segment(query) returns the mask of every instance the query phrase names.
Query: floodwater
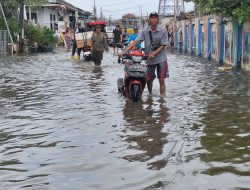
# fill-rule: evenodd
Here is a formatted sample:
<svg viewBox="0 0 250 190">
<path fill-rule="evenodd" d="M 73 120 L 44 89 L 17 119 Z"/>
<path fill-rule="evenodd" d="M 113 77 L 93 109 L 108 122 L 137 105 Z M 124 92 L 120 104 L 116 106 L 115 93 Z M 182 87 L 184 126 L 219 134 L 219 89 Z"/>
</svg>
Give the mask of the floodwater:
<svg viewBox="0 0 250 190">
<path fill-rule="evenodd" d="M 61 50 L 57 50 L 53 53 L 27 56 L 0 58 L 0 189 L 7 190 L 17 189 L 88 190 L 132 190 L 142 189 L 146 190 L 157 189 L 177 190 L 240 189 L 250 189 L 250 73 L 239 71 L 219 71 L 214 64 L 187 56 L 169 53 L 170 77 L 167 81 L 167 94 L 164 98 L 159 95 L 159 86 L 155 80 L 154 94 L 151 98 L 145 90 L 142 102 L 132 103 L 117 93 L 116 80 L 123 75 L 123 66 L 116 63 L 117 57 L 110 54 L 106 54 L 101 67 L 95 67 L 92 63 L 84 62 L 77 63 L 68 59 L 69 54 Z"/>
</svg>

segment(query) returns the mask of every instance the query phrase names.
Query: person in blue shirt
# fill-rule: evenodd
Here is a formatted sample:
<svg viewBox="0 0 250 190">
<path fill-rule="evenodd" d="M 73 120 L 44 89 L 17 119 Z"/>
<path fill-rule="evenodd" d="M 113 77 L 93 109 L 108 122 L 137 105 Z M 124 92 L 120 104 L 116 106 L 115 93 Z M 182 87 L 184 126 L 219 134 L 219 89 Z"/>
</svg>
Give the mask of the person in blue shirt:
<svg viewBox="0 0 250 190">
<path fill-rule="evenodd" d="M 129 43 L 132 43 L 130 42 L 135 41 L 139 34 L 138 29 L 139 28 L 134 28 L 134 34 L 131 34 L 128 40 Z M 140 50 L 141 48 L 141 44 L 139 44 L 141 43 L 137 44 L 136 48 L 137 46 L 137 50 Z"/>
</svg>

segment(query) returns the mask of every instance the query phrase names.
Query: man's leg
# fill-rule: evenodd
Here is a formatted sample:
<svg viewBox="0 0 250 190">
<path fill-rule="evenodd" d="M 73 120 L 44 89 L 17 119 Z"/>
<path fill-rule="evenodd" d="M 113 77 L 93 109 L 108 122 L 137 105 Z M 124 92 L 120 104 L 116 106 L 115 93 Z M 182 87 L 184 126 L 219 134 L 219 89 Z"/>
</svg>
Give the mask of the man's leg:
<svg viewBox="0 0 250 190">
<path fill-rule="evenodd" d="M 167 62 L 164 62 L 157 65 L 157 76 L 159 80 L 160 88 L 160 94 L 163 95 L 166 93 L 166 87 L 165 80 L 168 76 L 168 66 Z"/>
<path fill-rule="evenodd" d="M 77 48 L 77 56 L 76 60 L 79 61 L 80 61 L 80 56 L 82 48 L 81 50 L 81 48 Z"/>
<path fill-rule="evenodd" d="M 96 66 L 100 66 L 101 64 L 101 62 L 103 58 L 103 52 L 99 51 L 97 52 L 95 52 L 95 62 L 94 62 Z"/>
<path fill-rule="evenodd" d="M 147 83 L 147 87 L 148 87 L 149 94 L 152 94 L 153 82 L 156 76 L 155 74 L 156 66 L 154 65 L 148 65 L 148 71 L 149 79 Z"/>
<path fill-rule="evenodd" d="M 117 53 L 118 52 L 117 43 L 115 41 L 115 53 Z"/>
<path fill-rule="evenodd" d="M 147 83 L 147 86 L 150 96 L 152 93 L 153 81 L 149 80 Z"/>
<path fill-rule="evenodd" d="M 76 41 L 74 40 L 72 48 L 72 56 L 74 56 L 76 51 L 77 47 Z"/>
<path fill-rule="evenodd" d="M 160 86 L 160 94 L 163 95 L 166 93 L 166 89 L 165 80 L 163 79 L 164 80 L 159 80 Z"/>
</svg>

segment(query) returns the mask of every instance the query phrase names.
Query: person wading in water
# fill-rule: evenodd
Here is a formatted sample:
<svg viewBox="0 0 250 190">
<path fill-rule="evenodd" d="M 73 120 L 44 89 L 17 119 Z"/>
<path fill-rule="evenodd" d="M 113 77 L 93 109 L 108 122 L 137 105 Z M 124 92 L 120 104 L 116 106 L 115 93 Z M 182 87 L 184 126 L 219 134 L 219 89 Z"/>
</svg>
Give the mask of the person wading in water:
<svg viewBox="0 0 250 190">
<path fill-rule="evenodd" d="M 101 25 L 96 25 L 95 28 L 95 30 L 91 38 L 91 42 L 92 60 L 94 61 L 95 65 L 101 65 L 101 60 L 102 62 L 104 50 L 106 50 L 108 53 L 108 47 L 106 34 L 103 31 L 102 33 L 102 29 Z"/>
<path fill-rule="evenodd" d="M 148 72 L 150 79 L 147 84 L 149 93 L 152 94 L 152 92 L 153 82 L 156 77 L 156 72 L 157 74 L 157 78 L 159 79 L 160 87 L 160 91 L 161 95 L 164 95 L 166 90 L 165 80 L 168 76 L 168 69 L 167 58 L 165 49 L 168 44 L 168 35 L 167 30 L 159 25 L 158 26 L 159 21 L 159 17 L 157 13 L 155 12 L 150 14 L 149 19 L 149 26 L 148 26 L 142 30 L 142 31 L 139 35 L 127 48 L 121 55 L 122 56 L 138 44 L 144 41 L 145 45 L 145 52 L 149 57 L 147 61 L 148 68 Z"/>
</svg>

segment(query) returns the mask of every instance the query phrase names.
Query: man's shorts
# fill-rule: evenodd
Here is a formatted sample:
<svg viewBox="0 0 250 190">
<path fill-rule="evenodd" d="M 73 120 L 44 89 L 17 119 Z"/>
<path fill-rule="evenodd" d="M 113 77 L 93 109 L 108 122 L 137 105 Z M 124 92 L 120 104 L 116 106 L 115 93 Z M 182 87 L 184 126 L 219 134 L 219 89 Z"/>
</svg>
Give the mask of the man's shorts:
<svg viewBox="0 0 250 190">
<path fill-rule="evenodd" d="M 114 42 L 114 47 L 119 48 L 123 48 L 123 45 L 118 41 L 116 42 Z"/>
<path fill-rule="evenodd" d="M 169 77 L 169 72 L 168 65 L 167 61 L 157 64 L 153 65 L 148 65 L 148 73 L 150 81 L 153 81 L 156 77 L 156 70 L 157 72 L 157 78 L 160 80 L 164 80 L 164 79 Z"/>
</svg>

